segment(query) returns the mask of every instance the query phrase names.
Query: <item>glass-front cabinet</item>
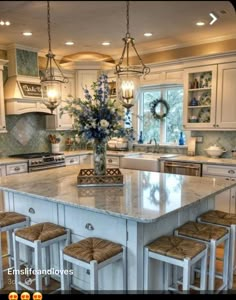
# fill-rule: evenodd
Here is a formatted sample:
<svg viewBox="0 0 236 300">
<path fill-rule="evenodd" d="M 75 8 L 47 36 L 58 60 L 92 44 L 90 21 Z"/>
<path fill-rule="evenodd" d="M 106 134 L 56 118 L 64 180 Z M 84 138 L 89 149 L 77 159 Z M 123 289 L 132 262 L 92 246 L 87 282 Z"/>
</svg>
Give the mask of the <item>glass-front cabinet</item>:
<svg viewBox="0 0 236 300">
<path fill-rule="evenodd" d="M 211 66 L 207 66 L 190 68 L 186 68 L 184 71 L 184 123 L 183 127 L 186 129 L 213 129 L 217 126 L 215 121 L 216 109 L 216 88 L 217 68 L 216 64 Z"/>
</svg>

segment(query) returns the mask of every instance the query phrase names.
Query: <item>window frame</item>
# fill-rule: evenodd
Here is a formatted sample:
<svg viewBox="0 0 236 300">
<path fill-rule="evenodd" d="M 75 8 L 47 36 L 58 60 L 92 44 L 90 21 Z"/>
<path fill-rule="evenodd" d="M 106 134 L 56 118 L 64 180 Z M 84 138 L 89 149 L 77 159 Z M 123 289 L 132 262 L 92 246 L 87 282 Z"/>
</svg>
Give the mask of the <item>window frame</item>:
<svg viewBox="0 0 236 300">
<path fill-rule="evenodd" d="M 173 83 L 175 84 L 158 84 L 147 86 L 140 87 L 139 94 L 140 92 L 140 101 L 138 102 L 137 111 L 137 115 L 139 116 L 143 116 L 144 100 L 144 95 L 145 91 L 151 91 L 149 92 L 156 91 L 160 91 L 161 95 L 160 98 L 165 99 L 167 99 L 167 90 L 173 88 L 182 88 L 182 89 L 184 93 L 184 88 L 183 84 L 177 83 Z M 165 118 L 161 120 L 160 121 L 160 144 L 169 144 L 171 143 L 164 140 L 166 136 L 166 118 Z M 143 131 L 143 118 L 138 118 L 137 123 L 137 130 L 138 132 Z M 183 106 L 184 104 L 184 94 L 183 96 Z M 184 112 L 184 107 L 183 110 Z"/>
</svg>

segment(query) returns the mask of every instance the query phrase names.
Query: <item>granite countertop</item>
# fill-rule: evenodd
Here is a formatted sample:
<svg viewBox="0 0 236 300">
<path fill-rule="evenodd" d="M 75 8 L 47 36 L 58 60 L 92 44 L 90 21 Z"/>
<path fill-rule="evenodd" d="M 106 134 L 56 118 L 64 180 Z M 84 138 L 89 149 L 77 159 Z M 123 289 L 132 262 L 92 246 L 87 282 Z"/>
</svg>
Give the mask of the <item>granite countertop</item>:
<svg viewBox="0 0 236 300">
<path fill-rule="evenodd" d="M 142 152 L 126 151 L 117 151 L 107 150 L 107 155 L 111 155 L 121 157 L 127 156 L 139 153 L 141 153 Z M 76 150 L 74 151 L 65 151 L 63 152 L 65 156 L 72 156 L 88 154 L 92 154 L 94 152 L 91 150 Z"/>
<path fill-rule="evenodd" d="M 206 163 L 215 164 L 236 166 L 236 159 L 228 158 L 212 158 L 204 156 L 192 156 L 180 155 L 176 155 L 178 156 L 167 158 L 163 158 L 163 160 L 167 160 L 166 159 L 174 161 L 192 162 L 195 163 Z M 162 159 L 161 157 L 160 159 Z"/>
<path fill-rule="evenodd" d="M 80 166 L 68 166 L 65 168 L 58 168 L 32 173 L 26 173 L 19 176 L 14 176 L 0 177 L 0 189 L 59 203 L 101 213 L 145 223 L 155 222 L 161 217 L 187 206 L 200 200 L 214 195 L 236 185 L 235 181 L 228 181 L 218 178 L 187 176 L 154 172 L 120 169 L 124 176 L 124 186 L 96 187 L 77 187 L 77 178 L 80 168 L 86 168 L 90 166 L 81 164 Z"/>
<path fill-rule="evenodd" d="M 150 160 L 151 159 L 167 160 L 180 161 L 186 162 L 201 163 L 207 163 L 223 165 L 227 165 L 236 166 L 236 159 L 228 158 L 212 158 L 205 156 L 191 156 L 176 154 L 176 156 L 171 156 L 175 154 L 162 153 L 161 157 L 158 153 L 153 153 L 155 154 L 150 153 L 129 151 L 114 151 L 108 150 L 107 155 L 117 156 L 120 157 L 133 156 L 139 154 L 145 154 L 145 156 L 146 160 L 149 153 Z M 28 162 L 28 159 L 20 158 L 4 157 L 0 157 L 0 165 Z M 63 152 L 66 157 L 81 155 L 92 154 L 92 150 L 76 150 L 74 151 L 65 151 Z"/>
</svg>

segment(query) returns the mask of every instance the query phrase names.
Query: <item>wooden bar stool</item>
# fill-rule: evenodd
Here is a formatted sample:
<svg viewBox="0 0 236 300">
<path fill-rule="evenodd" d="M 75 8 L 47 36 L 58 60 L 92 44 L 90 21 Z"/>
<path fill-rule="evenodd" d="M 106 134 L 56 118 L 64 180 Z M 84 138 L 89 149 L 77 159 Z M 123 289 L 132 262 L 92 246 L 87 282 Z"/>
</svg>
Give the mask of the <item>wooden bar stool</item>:
<svg viewBox="0 0 236 300">
<path fill-rule="evenodd" d="M 189 291 L 191 288 L 197 290 L 205 291 L 207 286 L 206 282 L 207 266 L 207 250 L 208 246 L 203 243 L 198 242 L 188 239 L 180 237 L 172 236 L 162 236 L 151 243 L 145 246 L 144 251 L 144 290 L 149 290 L 149 266 L 151 262 L 149 258 L 155 259 L 159 261 L 164 262 L 163 275 L 163 290 L 168 291 L 168 290 L 177 292 L 181 293 L 178 288 L 178 284 L 182 283 L 182 291 Z M 201 271 L 200 288 L 196 286 L 191 285 L 191 281 L 192 267 L 199 261 L 201 265 Z M 182 282 L 179 281 L 177 276 L 176 267 L 181 267 L 183 270 L 183 278 Z M 172 266 L 173 282 L 171 286 L 169 283 L 169 267 Z"/>
<path fill-rule="evenodd" d="M 69 245 L 62 250 L 60 254 L 60 260 L 61 270 L 69 270 L 71 264 L 90 270 L 90 290 L 94 292 L 98 291 L 98 278 L 99 270 L 108 265 L 119 260 L 122 260 L 123 272 L 123 288 L 124 292 L 127 288 L 126 279 L 126 248 L 119 244 L 106 240 L 100 238 L 90 237 Z M 67 276 L 67 278 L 63 272 L 61 274 L 61 291 L 70 291 L 71 287 L 71 277 Z"/>
<path fill-rule="evenodd" d="M 235 245 L 236 235 L 236 214 L 232 214 L 217 210 L 211 210 L 199 216 L 197 219 L 198 222 L 209 224 L 213 224 L 218 226 L 222 226 L 227 228 L 231 231 L 230 232 L 229 263 L 229 289 L 232 289 L 233 285 L 233 278 L 234 272 L 236 268 L 236 254 L 235 250 L 236 244 Z"/>
<path fill-rule="evenodd" d="M 16 230 L 13 234 L 14 263 L 15 273 L 15 287 L 16 291 L 20 290 L 22 286 L 23 287 L 28 290 L 33 291 L 42 291 L 42 280 L 43 276 L 42 271 L 42 249 L 45 248 L 45 258 L 46 270 L 50 270 L 50 246 L 54 244 L 59 244 L 61 249 L 62 248 L 70 243 L 70 231 L 61 226 L 48 222 L 44 223 L 39 223 L 22 229 Z M 32 250 L 34 250 L 35 266 L 35 280 L 36 288 L 34 289 L 20 280 L 21 278 L 20 273 L 16 270 L 20 270 L 19 257 L 19 244 L 27 245 Z M 50 282 L 50 276 L 46 274 L 45 279 L 45 285 L 48 286 Z"/>
<path fill-rule="evenodd" d="M 2 258 L 7 257 L 9 257 L 9 268 L 13 267 L 13 248 L 12 235 L 13 231 L 17 228 L 21 228 L 29 225 L 29 217 L 23 215 L 18 213 L 12 212 L 0 212 L 0 289 L 3 288 L 4 284 L 3 279 L 3 272 L 9 269 L 8 268 L 4 269 L 3 270 L 3 265 Z M 8 246 L 8 253 L 3 255 L 2 253 L 1 238 L 1 233 L 3 232 L 7 232 Z"/>
<path fill-rule="evenodd" d="M 206 224 L 205 224 L 190 221 L 175 230 L 175 235 L 180 236 L 194 240 L 203 242 L 209 245 L 209 269 L 208 290 L 212 291 L 215 290 L 215 278 L 217 277 L 223 280 L 222 284 L 216 291 L 218 292 L 224 289 L 228 289 L 228 273 L 229 251 L 229 233 L 228 229 L 222 227 Z M 223 274 L 216 274 L 216 250 L 217 246 L 222 243 L 224 243 L 224 249 L 223 270 Z"/>
</svg>

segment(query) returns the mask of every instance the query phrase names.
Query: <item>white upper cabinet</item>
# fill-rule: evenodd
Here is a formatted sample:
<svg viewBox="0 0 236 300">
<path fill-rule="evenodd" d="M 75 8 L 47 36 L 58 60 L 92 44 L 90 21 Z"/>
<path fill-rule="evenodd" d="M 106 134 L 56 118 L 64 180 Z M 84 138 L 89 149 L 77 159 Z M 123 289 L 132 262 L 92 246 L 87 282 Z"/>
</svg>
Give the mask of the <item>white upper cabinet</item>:
<svg viewBox="0 0 236 300">
<path fill-rule="evenodd" d="M 55 110 L 54 114 L 46 116 L 46 129 L 53 130 L 71 130 L 73 126 L 73 119 L 68 113 L 64 113 L 60 116 L 60 108 L 61 108 L 66 105 L 65 101 L 68 97 L 70 95 L 75 98 L 75 79 L 74 72 L 64 72 L 63 70 L 63 74 L 68 78 L 68 83 L 66 83 L 62 85 L 62 101 L 60 105 Z"/>
<path fill-rule="evenodd" d="M 235 82 L 236 74 L 236 62 L 230 62 L 228 63 L 220 63 L 215 65 L 190 68 L 186 68 L 184 71 L 184 128 L 191 130 L 236 130 L 236 103 L 235 99 L 236 91 L 236 86 Z"/>
<path fill-rule="evenodd" d="M 77 70 L 76 73 L 76 97 L 79 98 L 84 99 L 84 93 L 83 88 L 87 87 L 87 88 L 92 95 L 90 96 L 93 96 L 93 92 L 91 90 L 91 84 L 92 86 L 93 82 L 96 82 L 98 78 L 98 70 Z"/>
<path fill-rule="evenodd" d="M 236 85 L 235 81 L 236 77 L 236 62 L 234 63 L 227 63 L 218 65 L 218 73 L 217 96 L 217 101 L 216 122 L 216 127 L 224 129 L 236 129 Z"/>
<path fill-rule="evenodd" d="M 0 59 L 0 133 L 5 132 L 6 132 L 6 128 L 5 111 L 5 104 L 4 97 L 3 80 L 3 71 L 4 65 L 8 62 L 5 60 Z"/>
<path fill-rule="evenodd" d="M 188 68 L 184 70 L 184 116 L 183 125 L 185 129 L 216 129 L 216 122 L 215 118 L 216 110 L 216 91 L 217 69 L 217 65 L 212 65 L 210 66 L 196 67 L 192 68 Z"/>
</svg>

